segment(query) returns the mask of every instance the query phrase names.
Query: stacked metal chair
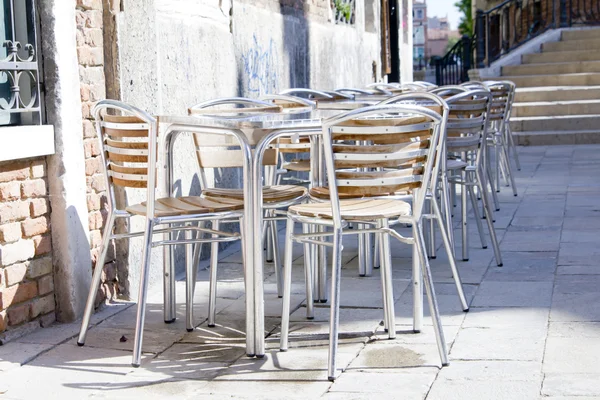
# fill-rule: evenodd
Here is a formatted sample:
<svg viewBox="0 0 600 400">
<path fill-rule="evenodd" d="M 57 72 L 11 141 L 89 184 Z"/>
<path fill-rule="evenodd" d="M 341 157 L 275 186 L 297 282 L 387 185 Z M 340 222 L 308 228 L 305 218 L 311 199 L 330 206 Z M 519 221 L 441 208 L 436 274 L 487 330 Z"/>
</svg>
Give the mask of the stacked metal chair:
<svg viewBox="0 0 600 400">
<path fill-rule="evenodd" d="M 427 293 L 442 365 L 448 365 L 447 351 L 425 248 L 422 230 L 427 190 L 435 176 L 435 162 L 442 148 L 444 116 L 423 107 L 403 105 L 379 105 L 346 112 L 323 122 L 323 152 L 327 169 L 328 187 L 312 188 L 311 196 L 329 195 L 327 201 L 292 206 L 288 210 L 284 272 L 284 291 L 280 350 L 287 351 L 288 343 L 291 287 L 292 247 L 294 242 L 312 245 L 333 247 L 328 376 L 331 381 L 336 378 L 336 359 L 338 338 L 341 259 L 343 235 L 351 234 L 374 233 L 379 236 L 384 304 L 384 320 L 390 339 L 395 337 L 394 301 L 389 237 L 392 236 L 404 243 L 415 246 L 418 272 L 422 276 Z M 389 226 L 396 221 L 412 225 L 413 236 L 409 238 L 400 235 Z M 406 202 L 390 198 L 395 192 L 411 189 L 414 198 L 412 207 Z M 351 221 L 369 226 L 365 229 L 350 231 L 346 229 Z M 303 224 L 303 234 L 293 233 L 296 222 Z M 308 228 L 314 224 L 329 231 L 310 232 Z M 383 167 L 384 171 L 363 171 L 366 166 Z"/>
<path fill-rule="evenodd" d="M 100 255 L 96 264 L 77 343 L 83 347 L 85 340 L 110 240 L 127 239 L 143 236 L 143 249 L 132 365 L 140 366 L 151 254 L 152 248 L 159 246 L 186 245 L 186 265 L 188 273 L 186 289 L 186 301 L 188 329 L 193 328 L 191 315 L 195 278 L 190 272 L 192 268 L 192 245 L 207 242 L 215 243 L 235 241 L 241 238 L 240 234 L 221 231 L 218 226 L 220 220 L 240 220 L 244 204 L 239 200 L 227 198 L 207 198 L 195 196 L 156 198 L 157 172 L 158 131 L 156 119 L 139 109 L 121 102 L 110 100 L 104 100 L 97 103 L 94 112 L 101 151 L 100 155 L 108 194 L 108 217 L 103 236 Z M 121 208 L 115 197 L 116 187 L 144 190 L 146 194 L 146 200 L 140 203 Z M 128 219 L 138 217 L 145 219 L 143 231 L 122 233 L 115 232 L 115 219 Z M 181 239 L 172 234 L 168 239 L 155 238 L 156 234 L 185 233 Z M 211 230 L 205 229 L 203 224 L 208 221 L 217 221 Z M 118 112 L 123 115 L 107 114 L 109 110 L 114 113 Z M 211 235 L 204 239 L 204 233 Z M 216 253 L 211 255 L 216 261 Z"/>
</svg>

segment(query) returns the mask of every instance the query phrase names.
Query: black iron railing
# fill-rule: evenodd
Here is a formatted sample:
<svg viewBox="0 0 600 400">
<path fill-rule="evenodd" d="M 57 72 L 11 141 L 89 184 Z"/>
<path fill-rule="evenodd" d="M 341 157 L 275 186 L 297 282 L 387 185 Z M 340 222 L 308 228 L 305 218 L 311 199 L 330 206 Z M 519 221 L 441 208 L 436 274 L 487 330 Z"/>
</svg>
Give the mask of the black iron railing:
<svg viewBox="0 0 600 400">
<path fill-rule="evenodd" d="M 436 72 L 436 81 L 437 85 L 448 85 L 461 83 L 469 80 L 468 73 L 469 69 L 473 68 L 473 60 L 475 37 L 470 37 L 465 35 L 440 59 L 436 60 L 435 66 Z"/>
<path fill-rule="evenodd" d="M 487 11 L 477 10 L 475 20 L 475 34 L 471 40 L 472 51 L 466 51 L 467 40 L 464 38 L 447 53 L 436 65 L 436 78 L 438 84 L 457 84 L 468 80 L 468 68 L 483 68 L 520 46 L 550 29 L 583 25 L 600 25 L 600 0 L 507 0 Z"/>
</svg>

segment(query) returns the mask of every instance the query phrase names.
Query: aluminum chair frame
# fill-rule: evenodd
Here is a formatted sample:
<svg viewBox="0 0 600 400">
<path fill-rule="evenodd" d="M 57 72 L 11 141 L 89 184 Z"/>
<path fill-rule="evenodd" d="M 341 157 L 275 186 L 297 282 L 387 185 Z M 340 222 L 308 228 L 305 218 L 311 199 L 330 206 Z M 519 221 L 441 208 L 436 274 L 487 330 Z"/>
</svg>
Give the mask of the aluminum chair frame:
<svg viewBox="0 0 600 400">
<path fill-rule="evenodd" d="M 282 312 L 282 325 L 280 351 L 287 351 L 288 345 L 291 287 L 292 249 L 293 242 L 305 243 L 305 250 L 308 244 L 333 247 L 332 265 L 328 378 L 333 381 L 336 376 L 336 361 L 338 342 L 339 316 L 339 304 L 341 277 L 342 236 L 346 234 L 373 233 L 380 235 L 382 267 L 382 287 L 384 302 L 384 319 L 390 339 L 395 337 L 395 320 L 391 268 L 391 255 L 389 245 L 389 236 L 393 236 L 400 241 L 414 246 L 420 262 L 417 267 L 420 271 L 413 277 L 422 275 L 427 293 L 442 365 L 448 365 L 447 351 L 431 274 L 425 248 L 422 230 L 423 210 L 427 190 L 415 190 L 413 210 L 410 216 L 401 217 L 397 220 L 413 225 L 413 238 L 403 237 L 389 227 L 389 218 L 380 218 L 372 222 L 376 224 L 375 228 L 361 230 L 343 231 L 349 222 L 342 220 L 338 191 L 332 139 L 332 131 L 343 122 L 366 117 L 385 114 L 407 114 L 424 116 L 433 122 L 423 124 L 431 127 L 432 134 L 426 160 L 434 160 L 442 148 L 440 139 L 443 134 L 441 128 L 443 118 L 437 113 L 422 107 L 414 106 L 380 105 L 367 107 L 343 113 L 324 121 L 322 134 L 324 155 L 329 185 L 332 218 L 308 217 L 288 213 L 284 273 L 284 292 Z M 309 233 L 303 227 L 303 234 L 294 234 L 294 223 L 324 226 L 333 232 Z M 434 168 L 433 162 L 426 162 L 423 169 L 422 188 L 429 187 Z M 369 132 L 369 127 L 360 127 L 351 131 Z M 415 280 L 415 290 L 421 292 L 420 280 Z M 310 279 L 310 273 L 306 273 L 306 280 Z M 393 132 L 403 132 L 401 127 L 400 129 Z M 326 241 L 329 236 L 333 241 Z M 381 131 L 381 125 L 376 130 Z"/>
<path fill-rule="evenodd" d="M 219 231 L 217 226 L 212 229 L 205 228 L 203 224 L 208 221 L 230 220 L 243 218 L 242 211 L 235 211 L 195 214 L 187 214 L 158 217 L 155 211 L 158 128 L 156 119 L 140 109 L 115 100 L 102 100 L 96 104 L 94 111 L 98 141 L 102 150 L 100 157 L 102 162 L 105 182 L 107 188 L 108 218 L 103 234 L 100 254 L 95 267 L 77 342 L 80 347 L 84 345 L 97 292 L 110 241 L 143 236 L 142 266 L 139 289 L 132 362 L 133 367 L 140 367 L 148 285 L 148 278 L 151 260 L 151 249 L 160 246 L 186 245 L 186 328 L 193 329 L 192 313 L 196 274 L 196 268 L 192 268 L 191 252 L 194 244 L 209 242 L 213 243 L 228 242 L 242 239 L 240 234 Z M 128 219 L 137 215 L 117 208 L 114 186 L 109 173 L 109 159 L 106 155 L 109 147 L 105 141 L 105 136 L 102 127 L 110 127 L 114 129 L 125 130 L 148 130 L 147 149 L 143 155 L 147 156 L 146 199 L 146 206 L 144 230 L 139 232 L 121 233 L 113 233 L 117 217 Z M 100 114 L 108 108 L 136 118 L 144 122 L 123 124 L 103 122 Z M 173 239 L 171 233 L 184 232 L 184 239 Z M 159 240 L 154 239 L 154 234 L 168 234 L 167 238 Z M 122 179 L 139 179 L 125 173 Z M 211 234 L 212 238 L 204 239 L 203 233 Z M 135 154 L 142 155 L 143 150 L 134 150 Z M 167 225 L 167 228 L 155 229 L 159 225 Z"/>
<path fill-rule="evenodd" d="M 301 203 L 308 197 L 305 193 L 304 195 L 285 201 L 263 202 L 263 209 L 265 212 L 263 228 L 263 242 L 265 246 L 266 254 L 266 262 L 274 262 L 274 267 L 278 296 L 281 297 L 283 289 L 282 278 L 282 265 L 279 248 L 279 241 L 277 231 L 277 221 L 286 219 L 278 211 L 291 205 Z M 205 110 L 214 106 L 231 105 L 241 105 L 259 107 L 270 107 L 274 106 L 273 100 L 276 96 L 272 96 L 263 100 L 239 97 L 219 98 L 202 102 L 190 107 L 190 112 L 197 110 Z M 276 186 L 277 165 L 267 166 L 267 173 L 265 173 L 265 183 L 271 186 Z M 205 172 L 198 157 L 198 168 L 201 185 L 203 191 L 209 187 Z M 279 96 L 278 99 L 283 100 L 287 99 L 297 102 L 303 100 L 298 98 L 287 95 L 288 96 Z M 198 261 L 202 246 L 198 246 L 194 256 Z M 305 102 L 307 106 L 312 106 L 314 102 L 306 100 Z M 199 144 L 196 143 L 196 153 L 199 157 Z M 240 112 L 248 111 L 246 108 L 239 108 Z M 196 141 L 198 133 L 194 133 L 194 140 Z M 240 163 L 239 168 L 243 167 Z M 218 109 L 214 112 L 218 113 Z"/>
<path fill-rule="evenodd" d="M 450 108 L 451 115 L 448 120 L 448 128 L 456 131 L 478 129 L 480 126 L 479 144 L 476 150 L 461 149 L 463 162 L 473 162 L 461 169 L 461 178 L 451 177 L 450 182 L 463 185 L 461 206 L 462 218 L 462 255 L 464 261 L 468 261 L 468 242 L 467 217 L 468 197 L 471 197 L 475 218 L 483 248 L 487 247 L 478 211 L 477 201 L 473 187 L 477 188 L 477 191 L 481 197 L 484 213 L 498 267 L 503 265 L 498 241 L 493 222 L 493 217 L 491 205 L 488 195 L 485 170 L 486 166 L 485 159 L 487 152 L 487 142 L 488 117 L 491 107 L 492 95 L 488 89 L 476 89 L 457 94 L 445 100 Z M 471 98 L 487 98 L 487 103 L 485 116 L 472 118 L 452 118 L 452 111 L 468 111 L 469 107 L 457 103 Z M 468 153 L 474 153 L 474 157 L 470 158 Z M 450 146 L 448 151 L 456 151 Z"/>
</svg>

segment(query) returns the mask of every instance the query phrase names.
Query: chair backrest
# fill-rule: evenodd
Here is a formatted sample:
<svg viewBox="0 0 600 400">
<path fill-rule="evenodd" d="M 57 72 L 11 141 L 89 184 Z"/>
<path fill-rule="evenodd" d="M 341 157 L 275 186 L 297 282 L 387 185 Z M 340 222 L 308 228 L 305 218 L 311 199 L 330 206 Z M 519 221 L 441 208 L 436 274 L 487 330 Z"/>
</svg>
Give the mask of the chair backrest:
<svg viewBox="0 0 600 400">
<path fill-rule="evenodd" d="M 269 95 L 260 96 L 260 100 L 274 104 L 283 108 L 284 109 L 303 109 L 309 107 L 312 109 L 316 109 L 316 104 L 314 101 L 300 97 L 289 95 L 283 95 L 281 94 L 277 95 L 269 94 Z"/>
<path fill-rule="evenodd" d="M 340 88 L 335 90 L 336 93 L 346 94 L 355 95 L 372 95 L 375 93 L 371 90 L 367 90 L 354 88 Z"/>
<path fill-rule="evenodd" d="M 334 100 L 335 98 L 334 96 L 328 93 L 322 91 L 304 88 L 293 88 L 282 91 L 278 94 L 285 95 L 308 99 L 313 100 Z"/>
<path fill-rule="evenodd" d="M 449 109 L 449 114 L 447 124 L 447 138 L 449 150 L 454 151 L 463 151 L 478 150 L 478 155 L 477 159 L 480 160 L 480 156 L 485 149 L 486 144 L 486 140 L 481 140 L 486 136 L 488 117 L 492 100 L 492 94 L 486 89 L 475 89 L 466 91 L 445 99 Z"/>
<path fill-rule="evenodd" d="M 140 109 L 118 101 L 110 100 L 102 100 L 97 103 L 93 111 L 95 118 L 97 131 L 106 183 L 109 192 L 108 201 L 111 208 L 115 208 L 115 201 L 114 186 L 129 188 L 147 189 L 147 202 L 153 204 L 149 206 L 148 215 L 153 215 L 154 193 L 156 182 L 157 138 L 158 132 L 156 119 Z M 109 109 L 112 113 L 118 112 L 123 115 L 108 114 Z"/>
<path fill-rule="evenodd" d="M 392 95 L 401 91 L 401 89 L 396 85 L 379 82 L 380 83 L 373 83 L 366 86 L 368 90 L 369 89 L 373 90 L 377 92 L 377 94 Z"/>
<path fill-rule="evenodd" d="M 347 112 L 326 120 L 323 125 L 324 151 L 330 193 L 334 207 L 333 213 L 340 196 L 386 196 L 401 190 L 417 190 L 422 187 L 429 187 L 433 165 L 440 137 L 442 118 L 439 114 L 426 108 L 412 105 L 375 105 Z M 425 196 L 418 196 L 415 192 L 416 211 L 420 214 Z"/>
<path fill-rule="evenodd" d="M 454 95 L 457 94 L 465 92 L 469 90 L 467 87 L 456 85 L 451 85 L 447 86 L 443 86 L 435 88 L 430 91 L 431 93 L 436 94 L 442 97 L 449 97 Z"/>
<path fill-rule="evenodd" d="M 205 176 L 204 169 L 209 168 L 239 168 L 243 166 L 243 154 L 234 140 L 226 136 L 208 133 L 194 133 L 193 137 L 203 189 L 207 183 Z M 248 113 L 265 114 L 282 111 L 282 106 L 259 100 L 243 98 L 224 98 L 203 102 L 189 108 L 190 114 L 209 114 L 217 116 L 222 115 L 225 119 L 237 113 L 244 114 Z M 263 165 L 268 166 L 277 166 L 277 149 L 269 149 L 264 152 Z"/>
<path fill-rule="evenodd" d="M 511 99 L 514 88 L 514 83 L 507 81 L 486 81 L 484 83 L 493 96 L 490 108 L 489 121 L 494 122 L 498 121 L 503 124 L 508 114 L 511 104 Z"/>
</svg>

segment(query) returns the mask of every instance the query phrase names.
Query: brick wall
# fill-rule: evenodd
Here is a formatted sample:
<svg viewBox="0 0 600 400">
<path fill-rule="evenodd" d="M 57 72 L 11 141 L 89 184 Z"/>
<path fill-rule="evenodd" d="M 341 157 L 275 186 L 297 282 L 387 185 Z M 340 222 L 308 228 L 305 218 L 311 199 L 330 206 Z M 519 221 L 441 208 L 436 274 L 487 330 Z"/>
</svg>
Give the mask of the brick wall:
<svg viewBox="0 0 600 400">
<path fill-rule="evenodd" d="M 102 233 L 102 229 L 105 224 L 107 215 L 106 202 L 106 189 L 101 167 L 100 150 L 93 120 L 93 107 L 96 102 L 106 98 L 106 86 L 104 72 L 103 33 L 103 7 L 102 0 L 77 0 L 76 11 L 77 35 L 77 50 L 79 65 L 83 123 L 85 166 L 87 189 L 88 218 L 90 235 L 90 246 L 93 268 L 99 255 Z M 114 261 L 114 249 L 108 253 L 105 263 L 101 295 L 97 298 L 99 304 L 105 297 L 113 298 L 117 292 L 117 283 Z"/>
<path fill-rule="evenodd" d="M 50 229 L 50 207 L 48 198 L 46 165 L 44 157 L 17 161 L 0 162 L 0 343 L 11 338 L 20 336 L 35 328 L 48 325 L 55 320 L 54 312 L 55 308 Z"/>
</svg>

